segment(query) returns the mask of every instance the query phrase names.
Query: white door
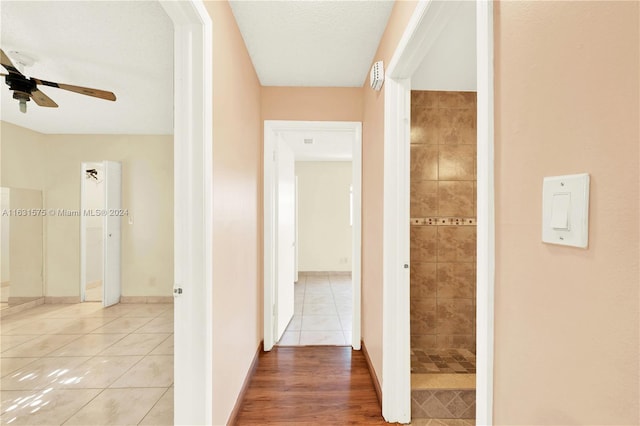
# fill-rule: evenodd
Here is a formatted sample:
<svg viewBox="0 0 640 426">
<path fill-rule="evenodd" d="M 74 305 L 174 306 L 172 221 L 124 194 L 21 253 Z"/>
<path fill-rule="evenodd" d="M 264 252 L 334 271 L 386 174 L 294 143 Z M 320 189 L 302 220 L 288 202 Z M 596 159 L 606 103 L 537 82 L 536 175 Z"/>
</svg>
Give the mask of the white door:
<svg viewBox="0 0 640 426">
<path fill-rule="evenodd" d="M 299 277 L 299 243 L 298 238 L 299 232 L 298 233 L 299 220 L 298 215 L 299 205 L 298 206 L 299 199 L 299 193 L 298 178 L 299 177 L 295 176 L 295 187 L 294 191 L 295 199 L 295 219 L 294 230 L 294 282 L 298 283 Z"/>
<path fill-rule="evenodd" d="M 277 205 L 276 242 L 277 256 L 276 279 L 276 320 L 275 341 L 279 341 L 294 313 L 295 248 L 295 163 L 293 151 L 282 139 L 278 137 L 277 162 Z"/>
<path fill-rule="evenodd" d="M 103 277 L 103 306 L 110 306 L 119 303 L 121 294 L 121 236 L 122 206 L 121 167 L 120 163 L 109 161 L 104 161 L 104 187 L 105 199 L 103 215 L 104 219 L 104 254 Z"/>
</svg>

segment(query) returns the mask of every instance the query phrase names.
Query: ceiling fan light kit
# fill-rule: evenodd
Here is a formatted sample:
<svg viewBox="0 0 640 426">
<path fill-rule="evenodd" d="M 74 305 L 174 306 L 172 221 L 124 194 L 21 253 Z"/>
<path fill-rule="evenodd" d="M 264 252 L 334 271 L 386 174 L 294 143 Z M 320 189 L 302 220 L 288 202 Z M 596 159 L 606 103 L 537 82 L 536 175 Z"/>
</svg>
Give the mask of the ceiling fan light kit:
<svg viewBox="0 0 640 426">
<path fill-rule="evenodd" d="M 1 58 L 1 65 L 7 70 L 9 74 L 2 74 L 5 78 L 5 82 L 13 93 L 13 98 L 18 100 L 20 111 L 26 114 L 27 106 L 27 102 L 33 99 L 36 104 L 43 107 L 50 107 L 54 108 L 59 106 L 54 101 L 45 94 L 39 90 L 37 86 L 42 85 L 61 89 L 81 94 L 111 101 L 115 101 L 116 97 L 114 93 L 102 90 L 64 84 L 37 79 L 32 77 L 28 78 L 19 71 L 14 65 L 4 51 L 0 49 Z M 20 58 L 25 58 L 25 62 L 20 60 L 20 65 L 25 66 L 30 58 L 23 54 Z"/>
</svg>

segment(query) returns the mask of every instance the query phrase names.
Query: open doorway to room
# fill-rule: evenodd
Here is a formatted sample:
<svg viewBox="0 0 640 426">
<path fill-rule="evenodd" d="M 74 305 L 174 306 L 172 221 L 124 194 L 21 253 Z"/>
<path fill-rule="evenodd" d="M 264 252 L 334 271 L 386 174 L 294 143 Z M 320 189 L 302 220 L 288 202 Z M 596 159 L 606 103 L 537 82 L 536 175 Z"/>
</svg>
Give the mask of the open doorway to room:
<svg viewBox="0 0 640 426">
<path fill-rule="evenodd" d="M 3 334 L 25 334 L 24 339 L 3 343 L 2 366 L 8 372 L 2 380 L 2 388 L 32 391 L 35 399 L 21 397 L 13 408 L 18 423 L 37 411 L 40 418 L 65 419 L 78 410 L 73 421 L 84 423 L 95 421 L 94 407 L 101 404 L 130 406 L 131 395 L 122 398 L 124 388 L 142 388 L 144 397 L 135 409 L 114 409 L 126 417 L 110 417 L 107 421 L 113 424 L 171 421 L 173 408 L 173 216 L 173 99 L 170 91 L 161 90 L 152 103 L 147 102 L 147 80 L 152 87 L 171 87 L 173 58 L 173 24 L 158 2 L 149 2 L 114 6 L 107 3 L 76 2 L 72 5 L 12 5 L 3 9 L 2 21 L 33 35 L 27 40 L 20 31 L 12 38 L 3 36 L 3 47 L 11 56 L 12 49 L 35 53 L 42 61 L 43 68 L 25 70 L 25 75 L 50 76 L 48 42 L 66 47 L 55 54 L 60 81 L 107 88 L 118 94 L 117 102 L 109 104 L 49 88 L 44 89 L 61 104 L 59 110 L 40 109 L 35 105 L 22 117 L 3 113 L 3 181 L 16 186 L 30 177 L 29 185 L 41 188 L 45 203 L 37 208 L 44 218 L 45 241 L 39 245 L 39 253 L 45 252 L 44 263 L 24 265 L 46 279 L 45 303 L 2 318 Z M 108 268 L 102 267 L 101 257 L 110 254 L 104 237 L 117 237 L 119 233 L 104 226 L 104 222 L 114 221 L 123 227 L 124 253 L 114 253 L 114 261 L 121 262 L 126 302 L 104 310 L 100 303 L 76 304 L 81 300 L 79 240 L 81 218 L 96 218 L 90 227 L 103 238 L 93 238 L 87 252 L 94 255 L 84 279 L 89 280 L 88 299 L 103 301 L 100 278 Z M 122 162 L 124 172 L 122 189 L 126 205 L 93 205 L 82 209 L 80 181 L 98 188 L 106 182 L 101 165 Z M 95 388 L 94 405 L 79 401 L 67 417 L 61 417 L 54 402 L 60 393 L 39 394 L 40 386 L 30 380 L 46 376 L 72 390 Z M 165 84 L 156 84 L 144 68 L 111 53 L 111 48 L 128 52 L 144 51 L 147 65 L 161 78 L 166 77 Z M 117 33 L 110 32 L 98 24 L 102 22 L 119 22 L 128 28 L 138 28 L 145 37 L 131 37 L 124 48 Z M 137 88 L 145 93 L 145 108 L 132 108 Z M 77 48 L 73 41 L 79 41 L 100 56 L 99 60 Z M 163 60 L 142 46 L 147 41 L 158 46 Z M 12 364 L 10 358 L 29 356 L 34 364 Z M 68 355 L 83 356 L 82 362 L 64 363 Z M 137 26 L 126 25 L 125 16 L 136 16 Z M 118 118 L 129 117 L 135 123 L 127 128 Z M 69 52 L 82 55 L 82 61 L 69 60 Z M 114 160 L 81 166 L 88 160 Z M 120 266 L 113 269 L 113 277 L 120 280 Z M 108 383 L 122 389 L 117 392 L 106 390 Z M 109 41 L 108 46 L 93 41 L 93 37 Z M 98 191 L 92 195 L 99 199 L 109 191 Z M 21 271 L 14 267 L 12 277 L 18 279 Z M 145 76 L 143 84 L 136 84 L 138 74 Z M 120 302 L 119 284 L 113 302 Z M 112 68 L 106 58 L 115 58 L 116 66 Z M 67 69 L 76 73 L 74 79 L 66 74 Z M 55 22 L 54 29 L 40 22 Z M 66 29 L 75 29 L 70 40 Z M 144 371 L 161 372 L 150 377 Z M 21 167 L 5 168 L 8 162 Z M 50 340 L 54 342 L 43 346 L 40 342 Z"/>
<path fill-rule="evenodd" d="M 284 346 L 327 345 L 353 346 L 359 350 L 360 332 L 360 180 L 361 160 L 360 123 L 332 122 L 266 122 L 265 137 L 265 306 L 274 306 L 275 320 L 270 322 L 271 309 L 265 319 L 265 348 L 269 350 L 268 342 Z"/>
<path fill-rule="evenodd" d="M 103 163 L 83 163 L 81 169 L 81 209 L 83 213 L 80 220 L 81 224 L 80 238 L 81 242 L 80 252 L 81 260 L 81 300 L 87 302 L 103 302 L 104 242 L 104 217 L 97 214 L 105 209 L 104 191 L 105 187 Z"/>
<path fill-rule="evenodd" d="M 385 101 L 385 178 L 385 185 L 400 189 L 397 194 L 385 194 L 385 236 L 392 247 L 399 247 L 385 253 L 384 297 L 390 300 L 384 310 L 384 324 L 402 330 L 384 340 L 383 415 L 387 421 L 407 422 L 414 418 L 440 418 L 477 419 L 478 423 L 491 424 L 493 315 L 493 213 L 492 52 L 492 6 L 486 3 L 432 2 L 418 5 L 387 70 Z"/>
<path fill-rule="evenodd" d="M 476 149 L 477 132 L 476 117 L 476 18 L 475 3 L 460 2 L 449 12 L 450 18 L 411 77 L 410 218 L 410 296 L 412 419 L 429 418 L 448 418 L 475 419 L 476 333 L 475 315 L 476 299 Z M 451 396 L 453 402 L 430 404 L 422 403 L 433 396 L 440 402 L 440 395 Z"/>
</svg>

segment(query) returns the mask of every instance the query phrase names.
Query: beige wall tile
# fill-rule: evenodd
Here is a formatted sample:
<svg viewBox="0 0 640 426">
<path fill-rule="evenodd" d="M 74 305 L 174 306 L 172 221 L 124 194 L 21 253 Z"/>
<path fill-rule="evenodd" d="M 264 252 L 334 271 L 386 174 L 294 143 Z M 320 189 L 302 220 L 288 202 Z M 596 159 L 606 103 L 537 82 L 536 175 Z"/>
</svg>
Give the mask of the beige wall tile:
<svg viewBox="0 0 640 426">
<path fill-rule="evenodd" d="M 475 106 L 476 92 L 461 92 L 441 91 L 439 92 L 430 92 L 437 96 L 438 107 L 443 108 L 474 108 Z M 424 94 L 422 98 L 425 98 Z"/>
<path fill-rule="evenodd" d="M 411 217 L 429 217 L 438 215 L 438 181 L 411 181 L 410 212 Z"/>
<path fill-rule="evenodd" d="M 411 91 L 411 106 L 414 107 L 415 106 L 419 108 L 434 108 L 438 107 L 439 99 L 439 92 L 435 91 Z"/>
<path fill-rule="evenodd" d="M 437 258 L 437 230 L 435 226 L 415 226 L 410 228 L 410 253 L 411 263 L 416 262 L 435 262 Z"/>
<path fill-rule="evenodd" d="M 412 144 L 411 147 L 411 161 L 410 174 L 411 181 L 436 180 L 438 179 L 438 145 Z"/>
<path fill-rule="evenodd" d="M 472 299 L 438 299 L 437 304 L 437 329 L 438 335 L 445 335 L 466 334 L 474 329 L 475 308 Z"/>
<path fill-rule="evenodd" d="M 411 334 L 421 334 L 421 335 L 433 333 L 436 327 L 436 310 L 437 304 L 435 298 L 412 298 L 410 302 L 410 312 Z"/>
<path fill-rule="evenodd" d="M 474 263 L 437 263 L 437 294 L 439 299 L 456 298 L 466 298 L 474 300 L 474 290 L 476 282 L 476 272 Z"/>
<path fill-rule="evenodd" d="M 436 263 L 412 262 L 410 272 L 410 298 L 435 298 L 437 289 L 436 281 L 437 275 Z"/>
<path fill-rule="evenodd" d="M 437 145 L 439 140 L 440 134 L 438 127 L 427 127 L 411 124 L 410 138 L 411 144 L 420 144 Z"/>
<path fill-rule="evenodd" d="M 474 262 L 476 249 L 476 228 L 473 226 L 439 226 L 437 230 L 438 238 L 437 256 L 439 262 Z"/>
<path fill-rule="evenodd" d="M 439 129 L 438 138 L 439 144 L 458 145 L 476 145 L 477 141 L 477 131 L 475 128 L 459 127 L 447 127 Z"/>
<path fill-rule="evenodd" d="M 437 183 L 438 211 L 440 217 L 452 216 L 457 217 L 475 217 L 474 210 L 474 186 L 473 182 L 463 181 L 440 181 Z M 411 217 L 421 217 L 416 215 L 415 216 L 412 211 Z M 419 195 L 415 198 L 422 199 Z"/>
<path fill-rule="evenodd" d="M 411 133 L 411 218 L 435 217 L 476 217 L 476 92 L 413 91 L 411 101 L 412 110 Z M 476 231 L 474 226 L 411 226 L 411 343 L 413 348 L 462 348 L 475 349 L 475 257 Z M 436 170 L 432 170 L 434 153 L 436 157 Z"/>
<path fill-rule="evenodd" d="M 436 346 L 437 340 L 435 332 L 435 329 L 431 331 L 431 334 L 414 334 L 413 331 L 410 338 L 411 344 L 411 348 L 435 348 Z"/>
<path fill-rule="evenodd" d="M 441 180 L 466 180 L 471 181 L 475 180 L 475 174 L 476 152 L 475 146 L 471 145 L 439 145 L 438 164 L 438 178 Z"/>
<path fill-rule="evenodd" d="M 443 349 L 454 348 L 460 348 L 467 349 L 475 351 L 476 347 L 476 343 L 475 334 L 455 335 L 450 335 L 438 334 L 436 337 L 436 343 L 434 347 Z"/>
</svg>

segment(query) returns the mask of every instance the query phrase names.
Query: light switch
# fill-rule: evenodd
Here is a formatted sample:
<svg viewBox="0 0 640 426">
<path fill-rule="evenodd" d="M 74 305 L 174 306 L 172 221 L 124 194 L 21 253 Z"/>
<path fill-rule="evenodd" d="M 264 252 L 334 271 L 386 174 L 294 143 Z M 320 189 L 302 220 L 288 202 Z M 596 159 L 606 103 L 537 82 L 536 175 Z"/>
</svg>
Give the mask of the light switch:
<svg viewBox="0 0 640 426">
<path fill-rule="evenodd" d="M 571 196 L 570 193 L 554 193 L 553 198 L 551 212 L 551 228 L 558 230 L 569 230 L 569 213 Z"/>
<path fill-rule="evenodd" d="M 589 199 L 589 175 L 585 174 L 545 177 L 543 181 L 542 220 L 542 242 L 586 248 L 588 244 L 588 221 Z"/>
</svg>

